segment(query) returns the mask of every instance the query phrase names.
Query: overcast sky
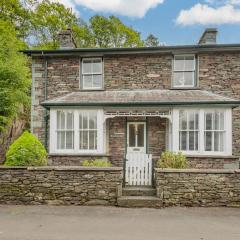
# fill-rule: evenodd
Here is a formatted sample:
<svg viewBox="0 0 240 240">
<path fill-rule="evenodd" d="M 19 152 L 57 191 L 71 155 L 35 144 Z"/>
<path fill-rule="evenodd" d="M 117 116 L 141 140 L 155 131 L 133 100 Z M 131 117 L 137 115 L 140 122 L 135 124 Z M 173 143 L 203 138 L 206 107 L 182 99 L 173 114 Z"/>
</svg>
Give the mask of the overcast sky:
<svg viewBox="0 0 240 240">
<path fill-rule="evenodd" d="M 57 0 L 69 7 L 87 22 L 90 17 L 96 14 L 101 14 L 107 16 L 113 14 L 119 17 L 126 25 L 131 26 L 142 34 L 143 39 L 150 33 L 152 33 L 159 38 L 160 41 L 168 45 L 191 44 L 195 44 L 205 28 L 210 27 L 217 27 L 219 31 L 218 40 L 219 43 L 240 43 L 240 0 L 203 0 L 199 1 L 193 0 Z"/>
</svg>

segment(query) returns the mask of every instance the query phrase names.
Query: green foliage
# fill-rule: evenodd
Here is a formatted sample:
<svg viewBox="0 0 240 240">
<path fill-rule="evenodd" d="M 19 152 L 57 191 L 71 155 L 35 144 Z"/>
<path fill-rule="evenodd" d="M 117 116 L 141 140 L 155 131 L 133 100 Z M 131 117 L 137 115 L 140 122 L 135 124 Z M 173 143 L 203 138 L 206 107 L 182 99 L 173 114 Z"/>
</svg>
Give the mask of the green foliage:
<svg viewBox="0 0 240 240">
<path fill-rule="evenodd" d="M 17 139 L 17 140 L 13 142 L 8 151 L 6 155 L 6 159 L 5 164 L 7 166 L 43 166 L 47 164 L 47 154 L 45 149 L 39 140 L 33 135 L 26 131 Z"/>
<path fill-rule="evenodd" d="M 113 47 L 136 47 L 143 46 L 143 42 L 140 37 L 140 33 L 129 27 L 123 24 L 120 20 L 120 19 L 114 16 L 107 17 L 96 15 L 90 19 L 90 25 L 89 27 L 93 37 L 93 41 L 94 41 L 96 47 L 106 48 Z"/>
<path fill-rule="evenodd" d="M 148 35 L 148 36 L 145 41 L 145 46 L 150 47 L 155 47 L 159 46 L 159 41 L 157 37 L 156 37 L 152 34 Z"/>
<path fill-rule="evenodd" d="M 82 164 L 83 166 L 90 167 L 111 167 L 111 163 L 107 160 L 103 159 L 104 160 L 98 159 L 94 160 L 84 160 Z"/>
<path fill-rule="evenodd" d="M 17 40 L 15 28 L 8 22 L 0 20 L 0 104 L 0 132 L 4 130 L 4 129 L 18 113 L 22 111 L 23 108 L 29 107 L 30 101 L 29 95 L 30 87 L 30 78 L 29 69 L 27 66 L 27 58 L 22 54 L 18 51 L 26 47 L 18 38 Z"/>
<path fill-rule="evenodd" d="M 35 11 L 33 11 L 31 15 L 32 29 L 32 37 L 35 37 L 36 45 L 42 49 L 55 49 L 59 47 L 58 38 L 58 34 L 61 30 L 65 30 L 70 26 L 80 24 L 78 18 L 72 13 L 70 9 L 67 8 L 62 4 L 58 2 L 53 2 L 49 0 L 44 0 L 37 4 Z"/>
<path fill-rule="evenodd" d="M 160 158 L 157 163 L 157 167 L 162 168 L 169 168 L 184 169 L 188 167 L 187 161 L 185 156 L 180 152 L 179 153 L 175 153 L 167 151 L 166 151 L 162 153 Z"/>
</svg>

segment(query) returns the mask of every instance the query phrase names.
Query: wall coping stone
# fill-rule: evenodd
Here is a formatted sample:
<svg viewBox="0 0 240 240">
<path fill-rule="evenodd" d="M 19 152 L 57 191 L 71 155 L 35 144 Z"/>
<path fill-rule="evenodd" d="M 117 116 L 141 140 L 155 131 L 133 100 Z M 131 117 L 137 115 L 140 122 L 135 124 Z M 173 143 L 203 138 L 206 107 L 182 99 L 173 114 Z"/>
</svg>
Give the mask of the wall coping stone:
<svg viewBox="0 0 240 240">
<path fill-rule="evenodd" d="M 0 166 L 0 170 L 19 170 L 38 171 L 110 171 L 108 172 L 115 171 L 121 171 L 124 169 L 121 167 L 93 167 L 75 166 L 51 166 L 33 167 L 18 167 L 4 166 Z"/>
<path fill-rule="evenodd" d="M 205 174 L 231 174 L 235 173 L 240 174 L 240 169 L 234 169 L 236 170 L 230 169 L 177 169 L 155 168 L 155 171 L 158 173 L 188 173 Z"/>
<path fill-rule="evenodd" d="M 226 156 L 210 155 L 185 155 L 187 159 L 188 158 L 205 158 L 220 159 L 225 159 L 223 158 L 228 159 L 239 159 L 240 157 L 240 156 Z"/>
</svg>

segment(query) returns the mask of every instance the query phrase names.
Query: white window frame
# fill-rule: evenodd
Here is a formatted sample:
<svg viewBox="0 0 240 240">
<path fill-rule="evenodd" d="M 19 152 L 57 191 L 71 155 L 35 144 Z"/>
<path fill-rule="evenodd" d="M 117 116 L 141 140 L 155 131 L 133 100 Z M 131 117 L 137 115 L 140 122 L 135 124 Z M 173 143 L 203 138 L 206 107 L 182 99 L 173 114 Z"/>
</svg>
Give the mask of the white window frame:
<svg viewBox="0 0 240 240">
<path fill-rule="evenodd" d="M 54 109 L 50 109 L 50 131 L 49 152 L 51 154 L 87 154 L 91 155 L 98 154 L 104 154 L 105 143 L 104 132 L 104 113 L 102 109 L 72 109 L 56 108 Z M 79 149 L 79 138 L 80 134 L 79 127 L 79 113 L 84 112 L 90 112 L 92 111 L 97 112 L 97 149 L 95 150 L 84 149 Z M 74 116 L 74 149 L 57 149 L 57 111 L 64 111 L 73 112 Z"/>
<path fill-rule="evenodd" d="M 103 68 L 104 62 L 103 63 L 103 58 L 99 57 L 85 57 L 87 58 L 82 58 L 81 61 L 81 66 L 80 73 L 81 71 L 80 84 L 80 88 L 83 90 L 99 90 L 103 89 L 104 83 L 104 76 L 103 72 L 104 72 Z M 87 61 L 92 60 L 100 60 L 101 62 L 102 67 L 101 68 L 101 72 L 94 72 L 96 73 L 91 72 L 83 73 L 83 69 L 84 61 L 85 61 L 89 60 Z M 101 87 L 85 87 L 84 84 L 84 75 L 101 75 L 102 77 L 102 82 Z"/>
<path fill-rule="evenodd" d="M 182 152 L 186 155 L 199 155 L 220 156 L 231 156 L 232 154 L 232 109 L 230 108 L 192 108 L 188 107 L 190 108 L 174 108 L 172 111 L 172 128 L 171 126 L 172 134 L 172 139 L 171 150 L 174 152 L 179 152 L 179 114 L 180 110 L 192 110 L 199 111 L 199 138 L 198 143 L 199 141 L 199 146 L 198 151 L 180 151 Z M 215 111 L 222 111 L 224 114 L 225 133 L 224 142 L 224 151 L 205 151 L 205 141 L 204 137 L 205 129 L 205 112 L 213 112 Z"/>
<path fill-rule="evenodd" d="M 177 54 L 179 55 L 174 55 L 173 61 L 172 78 L 172 87 L 175 88 L 193 88 L 197 86 L 197 80 L 196 73 L 197 75 L 196 62 L 196 56 L 193 54 Z M 194 63 L 194 67 L 192 71 L 186 71 L 185 69 L 181 70 L 175 70 L 175 61 L 176 57 L 193 57 Z M 192 85 L 175 85 L 174 76 L 175 72 L 193 72 L 193 80 Z"/>
</svg>

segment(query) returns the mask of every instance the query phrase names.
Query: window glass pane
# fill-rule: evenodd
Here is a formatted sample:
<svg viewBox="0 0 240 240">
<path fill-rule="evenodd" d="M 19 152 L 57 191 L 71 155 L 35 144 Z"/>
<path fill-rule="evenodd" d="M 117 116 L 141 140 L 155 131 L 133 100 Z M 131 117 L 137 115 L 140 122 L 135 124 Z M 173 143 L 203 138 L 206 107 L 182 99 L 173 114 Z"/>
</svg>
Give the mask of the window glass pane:
<svg viewBox="0 0 240 240">
<path fill-rule="evenodd" d="M 187 112 L 185 111 L 180 111 L 180 130 L 186 130 L 187 128 Z"/>
<path fill-rule="evenodd" d="M 194 86 L 194 72 L 184 72 L 184 86 Z"/>
<path fill-rule="evenodd" d="M 83 74 L 88 73 L 92 73 L 92 61 L 90 60 L 85 60 L 87 59 L 83 60 L 82 68 L 83 68 L 82 72 Z"/>
<path fill-rule="evenodd" d="M 63 131 L 64 132 L 59 132 L 60 136 L 60 149 L 65 149 L 65 132 Z"/>
<path fill-rule="evenodd" d="M 207 130 L 211 130 L 212 128 L 212 113 L 206 113 L 205 116 L 205 129 Z"/>
<path fill-rule="evenodd" d="M 205 132 L 205 151 L 212 151 L 212 132 Z"/>
<path fill-rule="evenodd" d="M 220 130 L 224 130 L 224 114 L 222 111 L 220 114 L 220 125 L 219 123 L 220 127 Z"/>
<path fill-rule="evenodd" d="M 93 60 L 93 73 L 102 73 L 102 63 L 100 59 L 95 59 L 97 60 Z"/>
<path fill-rule="evenodd" d="M 66 134 L 66 149 L 73 149 L 73 131 L 67 131 Z"/>
<path fill-rule="evenodd" d="M 91 88 L 92 86 L 92 75 L 84 75 L 83 78 L 83 87 L 86 88 Z"/>
<path fill-rule="evenodd" d="M 193 131 L 189 131 L 189 149 L 190 151 L 194 151 L 195 149 L 195 132 Z"/>
<path fill-rule="evenodd" d="M 83 129 L 88 129 L 88 116 L 85 112 L 83 115 Z"/>
<path fill-rule="evenodd" d="M 102 75 L 93 75 L 93 79 L 92 86 L 94 88 L 101 88 L 102 86 Z"/>
<path fill-rule="evenodd" d="M 174 80 L 174 86 L 184 86 L 184 72 L 174 72 L 174 77 L 173 82 Z"/>
<path fill-rule="evenodd" d="M 61 132 L 57 132 L 57 149 L 61 149 Z"/>
<path fill-rule="evenodd" d="M 80 112 L 79 117 L 79 129 L 82 129 L 83 127 L 83 116 Z"/>
<path fill-rule="evenodd" d="M 189 120 L 188 118 L 189 124 L 189 128 L 190 130 L 194 130 L 195 126 L 195 112 L 189 112 L 188 117 L 189 115 Z"/>
<path fill-rule="evenodd" d="M 198 130 L 199 128 L 199 114 L 197 113 L 195 113 L 195 129 Z"/>
<path fill-rule="evenodd" d="M 60 123 L 61 119 L 60 121 L 61 112 L 59 111 L 57 111 L 57 129 L 60 129 Z"/>
<path fill-rule="evenodd" d="M 97 116 L 96 112 L 90 112 L 89 115 L 89 129 L 96 129 L 97 127 Z"/>
<path fill-rule="evenodd" d="M 80 145 L 80 149 L 86 150 L 87 148 L 88 150 L 88 131 L 80 131 L 80 141 L 79 139 Z"/>
<path fill-rule="evenodd" d="M 139 124 L 137 125 L 138 127 L 137 135 L 138 134 L 137 136 L 138 142 L 138 147 L 144 147 L 144 124 Z"/>
<path fill-rule="evenodd" d="M 219 151 L 224 151 L 224 133 L 222 132 L 218 133 L 220 134 L 219 139 L 220 137 L 219 142 Z"/>
<path fill-rule="evenodd" d="M 96 141 L 96 130 L 90 130 L 89 133 L 89 149 L 94 150 L 95 150 L 97 146 Z"/>
<path fill-rule="evenodd" d="M 73 129 L 73 113 L 67 113 L 67 129 Z"/>
<path fill-rule="evenodd" d="M 63 112 L 61 112 L 60 117 L 60 129 L 65 129 L 65 113 Z"/>
<path fill-rule="evenodd" d="M 133 124 L 129 124 L 129 147 L 135 147 L 136 146 L 135 139 L 136 134 L 135 129 L 135 125 Z"/>
<path fill-rule="evenodd" d="M 214 132 L 214 151 L 219 151 L 220 147 L 220 137 L 219 132 Z"/>
<path fill-rule="evenodd" d="M 198 132 L 196 130 L 195 135 L 195 150 L 198 150 L 199 146 L 198 145 Z"/>
<path fill-rule="evenodd" d="M 195 64 L 194 57 L 192 56 L 186 56 L 185 59 L 185 69 L 183 70 L 188 71 L 193 71 L 195 67 L 194 64 Z"/>
<path fill-rule="evenodd" d="M 180 150 L 185 151 L 187 150 L 187 132 L 186 131 L 182 131 L 181 133 L 180 131 Z"/>
<path fill-rule="evenodd" d="M 183 71 L 184 69 L 184 57 L 182 56 L 176 56 L 174 62 L 174 70 L 177 71 Z"/>
</svg>

